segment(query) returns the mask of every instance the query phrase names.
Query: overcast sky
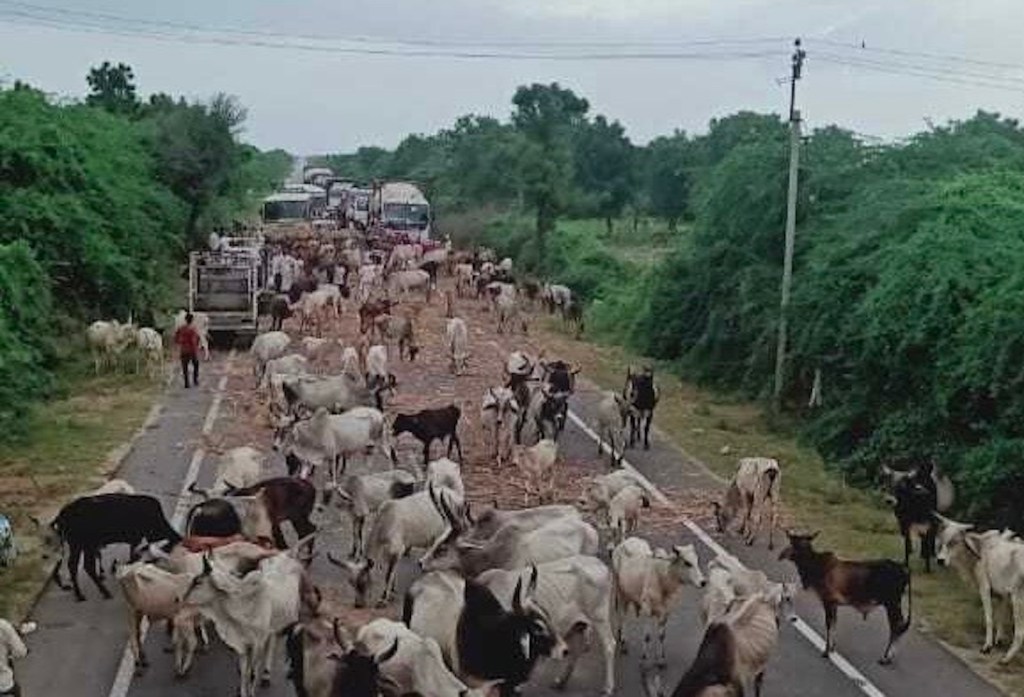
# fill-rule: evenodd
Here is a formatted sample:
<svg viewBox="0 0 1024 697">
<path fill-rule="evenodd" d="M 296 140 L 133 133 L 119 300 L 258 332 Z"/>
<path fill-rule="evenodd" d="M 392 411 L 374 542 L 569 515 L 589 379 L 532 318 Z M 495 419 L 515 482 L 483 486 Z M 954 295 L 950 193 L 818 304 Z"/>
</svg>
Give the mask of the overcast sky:
<svg viewBox="0 0 1024 697">
<path fill-rule="evenodd" d="M 710 118 L 745 109 L 782 113 L 787 109 L 788 87 L 775 81 L 788 74 L 792 36 L 805 36 L 808 55 L 798 101 L 810 126 L 835 123 L 865 134 L 894 138 L 926 127 L 925 122 L 967 117 L 980 107 L 1017 117 L 1024 106 L 1024 0 L 561 0 L 178 0 L 174 2 L 39 0 L 37 4 L 105 15 L 45 14 L 78 30 L 26 25 L 44 15 L 30 5 L 0 0 L 0 80 L 23 79 L 51 93 L 77 97 L 84 93 L 87 67 L 108 60 L 132 64 L 142 95 L 158 91 L 204 98 L 221 91 L 236 95 L 250 110 L 245 138 L 263 148 L 281 147 L 300 154 L 351 150 L 361 145 L 393 146 L 410 132 L 432 133 L 466 112 L 507 118 L 514 89 L 524 83 L 557 81 L 588 98 L 593 111 L 621 121 L 636 143 L 680 128 L 702 132 Z M 405 51 L 524 52 L 551 50 L 521 45 L 526 42 L 594 42 L 602 45 L 559 49 L 579 53 L 768 53 L 751 58 L 714 59 L 550 61 L 422 56 L 406 57 L 338 53 L 334 47 Z M 317 51 L 261 47 L 187 42 L 138 37 L 139 30 L 181 35 L 174 23 L 281 35 L 219 34 L 218 39 L 316 45 Z M 878 49 L 961 56 L 972 60 L 956 62 L 885 52 Z M 311 34 L 339 37 L 372 37 L 373 42 L 312 41 Z M 115 17 L 167 22 L 164 26 L 115 23 Z M 738 43 L 683 43 L 712 39 L 769 40 Z M 921 77 L 922 67 L 930 74 L 971 83 L 937 81 Z M 865 44 L 866 50 L 839 47 L 822 41 Z M 81 25 L 86 21 L 119 31 L 114 35 Z M 387 43 L 383 40 L 435 42 L 433 46 Z M 835 59 L 869 62 L 858 67 L 834 63 Z M 613 42 L 638 42 L 633 46 L 607 46 Z M 1017 69 L 992 63 L 1021 64 Z"/>
</svg>

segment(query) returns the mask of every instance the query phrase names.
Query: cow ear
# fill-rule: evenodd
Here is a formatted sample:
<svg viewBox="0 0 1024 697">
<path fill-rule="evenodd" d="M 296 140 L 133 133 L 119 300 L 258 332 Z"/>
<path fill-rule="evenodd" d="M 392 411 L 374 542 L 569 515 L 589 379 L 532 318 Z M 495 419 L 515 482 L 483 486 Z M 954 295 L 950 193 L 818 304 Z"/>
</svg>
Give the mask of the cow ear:
<svg viewBox="0 0 1024 697">
<path fill-rule="evenodd" d="M 820 534 L 821 530 L 816 530 L 807 537 L 808 541 L 812 541 L 816 539 Z"/>
<path fill-rule="evenodd" d="M 981 550 L 980 539 L 978 535 L 973 533 L 964 534 L 964 542 L 970 552 L 974 555 L 979 558 L 981 557 Z"/>
</svg>

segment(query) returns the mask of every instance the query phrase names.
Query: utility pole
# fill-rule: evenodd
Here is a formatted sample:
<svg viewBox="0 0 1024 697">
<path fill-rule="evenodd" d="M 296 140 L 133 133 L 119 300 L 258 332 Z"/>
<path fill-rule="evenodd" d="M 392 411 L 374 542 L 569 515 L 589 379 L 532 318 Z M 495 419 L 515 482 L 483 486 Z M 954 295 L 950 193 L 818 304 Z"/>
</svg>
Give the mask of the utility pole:
<svg viewBox="0 0 1024 697">
<path fill-rule="evenodd" d="M 792 61 L 789 120 L 790 124 L 790 154 L 784 260 L 774 383 L 774 398 L 776 410 L 780 408 L 782 399 L 787 341 L 788 310 L 792 277 L 792 269 L 795 239 L 796 210 L 798 187 L 799 150 L 801 133 L 800 122 L 800 113 L 795 104 L 797 82 L 801 77 L 803 62 L 807 54 L 801 47 L 801 42 L 798 37 L 794 42 Z"/>
</svg>

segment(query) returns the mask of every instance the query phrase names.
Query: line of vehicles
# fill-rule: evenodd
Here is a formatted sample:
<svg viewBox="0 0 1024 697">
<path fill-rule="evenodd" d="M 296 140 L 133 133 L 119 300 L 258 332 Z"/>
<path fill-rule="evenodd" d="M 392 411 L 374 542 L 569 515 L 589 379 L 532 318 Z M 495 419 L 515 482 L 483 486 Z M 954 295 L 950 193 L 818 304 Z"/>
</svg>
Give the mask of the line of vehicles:
<svg viewBox="0 0 1024 697">
<path fill-rule="evenodd" d="M 430 204 L 416 184 L 402 181 L 374 181 L 366 187 L 351 179 L 335 175 L 328 167 L 305 167 L 303 174 L 303 183 L 287 184 L 263 201 L 262 218 L 265 225 L 289 225 L 297 222 L 330 219 L 337 221 L 342 228 L 354 227 L 363 230 L 375 228 L 391 234 L 399 234 L 424 242 L 430 238 L 432 218 Z"/>
<path fill-rule="evenodd" d="M 374 181 L 367 186 L 337 175 L 327 167 L 306 166 L 302 172 L 302 182 L 288 183 L 262 201 L 261 228 L 246 235 L 227 237 L 211 235 L 209 249 L 190 253 L 187 309 L 208 315 L 210 334 L 234 336 L 237 340 L 248 341 L 257 335 L 260 299 L 270 284 L 268 244 L 287 247 L 306 240 L 334 243 L 357 232 L 384 241 L 384 245 L 413 242 L 428 243 L 431 237 L 432 217 L 430 205 L 420 189 L 413 183 L 398 181 Z"/>
</svg>

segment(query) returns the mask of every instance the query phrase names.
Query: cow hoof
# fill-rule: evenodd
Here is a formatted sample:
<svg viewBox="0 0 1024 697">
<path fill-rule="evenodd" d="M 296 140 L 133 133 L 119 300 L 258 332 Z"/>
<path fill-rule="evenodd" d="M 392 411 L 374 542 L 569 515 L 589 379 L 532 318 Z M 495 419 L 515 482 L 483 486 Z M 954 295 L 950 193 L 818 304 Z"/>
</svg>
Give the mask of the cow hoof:
<svg viewBox="0 0 1024 697">
<path fill-rule="evenodd" d="M 134 670 L 134 676 L 137 677 L 142 677 L 144 673 L 145 672 L 143 667 L 138 665 L 137 665 Z"/>
<path fill-rule="evenodd" d="M 79 602 L 83 602 L 87 599 L 83 596 L 85 595 L 76 595 L 76 601 Z"/>
<path fill-rule="evenodd" d="M 883 666 L 887 666 L 892 664 L 894 658 L 884 656 L 878 660 L 878 664 Z"/>
<path fill-rule="evenodd" d="M 174 652 L 174 647 L 172 646 L 165 646 L 162 650 L 164 654 L 170 654 Z"/>
<path fill-rule="evenodd" d="M 560 679 L 556 679 L 552 684 L 552 688 L 561 691 L 566 689 L 567 680 Z"/>
<path fill-rule="evenodd" d="M 261 677 L 260 682 L 261 686 L 266 687 L 270 685 L 271 683 L 271 679 L 269 675 L 265 675 Z"/>
<path fill-rule="evenodd" d="M 986 645 L 981 648 L 981 653 L 983 654 L 987 654 L 991 652 L 993 647 L 992 645 Z"/>
<path fill-rule="evenodd" d="M 654 663 L 655 667 L 659 669 L 663 669 L 667 668 L 667 662 L 664 658 L 659 660 Z"/>
</svg>

